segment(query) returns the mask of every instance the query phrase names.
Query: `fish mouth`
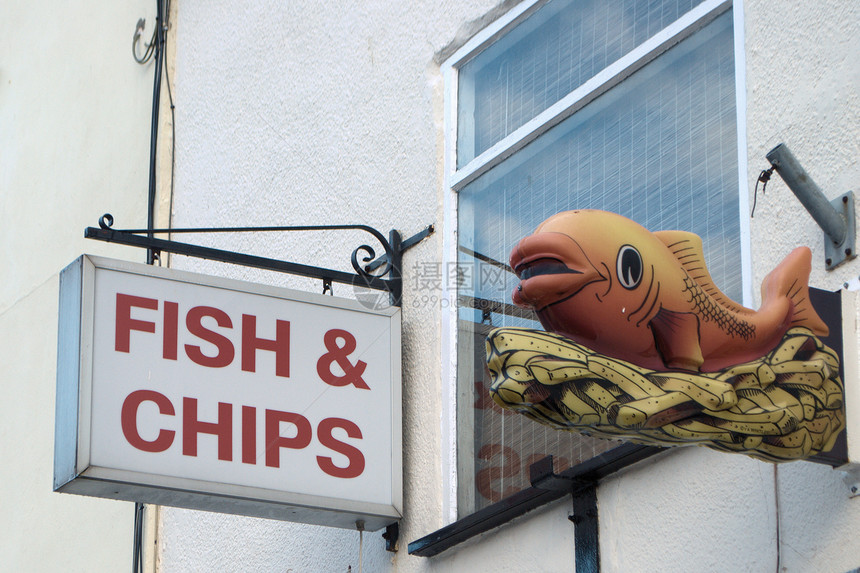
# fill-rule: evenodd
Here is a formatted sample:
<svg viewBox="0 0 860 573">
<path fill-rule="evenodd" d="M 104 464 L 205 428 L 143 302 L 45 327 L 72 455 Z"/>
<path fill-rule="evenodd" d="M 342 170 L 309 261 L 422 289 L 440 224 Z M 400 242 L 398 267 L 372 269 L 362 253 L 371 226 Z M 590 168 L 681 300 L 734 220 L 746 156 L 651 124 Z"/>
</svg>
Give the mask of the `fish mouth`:
<svg viewBox="0 0 860 573">
<path fill-rule="evenodd" d="M 547 257 L 542 257 L 537 259 L 521 264 L 514 269 L 517 276 L 523 281 L 541 275 L 564 274 L 582 274 L 582 272 L 568 267 L 565 263 L 558 259 Z"/>
<path fill-rule="evenodd" d="M 520 279 L 520 283 L 512 294 L 512 301 L 519 307 L 537 311 L 572 297 L 588 285 L 595 282 L 608 280 L 593 265 L 580 245 L 571 237 L 562 233 L 548 232 L 529 236 L 520 241 L 511 253 L 510 262 L 515 273 Z"/>
</svg>

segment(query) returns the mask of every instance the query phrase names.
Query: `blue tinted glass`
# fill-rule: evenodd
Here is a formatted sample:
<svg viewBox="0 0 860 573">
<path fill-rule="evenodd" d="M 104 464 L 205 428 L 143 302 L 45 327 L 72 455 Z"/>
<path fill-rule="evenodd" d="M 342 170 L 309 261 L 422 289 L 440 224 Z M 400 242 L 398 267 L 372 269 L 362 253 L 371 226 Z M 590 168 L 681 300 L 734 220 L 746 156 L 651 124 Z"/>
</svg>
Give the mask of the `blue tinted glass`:
<svg viewBox="0 0 860 573">
<path fill-rule="evenodd" d="M 505 137 L 701 2 L 701 0 L 553 0 L 499 41 L 460 68 L 459 78 L 458 167 L 463 165 Z"/>
<path fill-rule="evenodd" d="M 701 31 L 655 60 L 630 78 L 468 186 L 460 194 L 459 234 L 461 246 L 505 263 L 513 245 L 546 218 L 559 211 L 580 208 L 602 209 L 628 216 L 652 230 L 677 229 L 691 231 L 702 237 L 711 274 L 729 296 L 741 300 L 739 217 L 738 211 L 736 123 L 731 13 L 726 13 Z M 475 284 L 475 296 L 498 299 L 495 282 Z M 508 272 L 509 288 L 516 279 Z"/>
<path fill-rule="evenodd" d="M 464 486 L 458 491 L 461 516 L 528 486 L 528 461 L 549 453 L 569 464 L 579 463 L 610 447 L 613 443 L 544 428 L 520 415 L 504 414 L 487 399 L 488 375 L 484 365 L 483 338 L 492 326 L 541 326 L 512 306 L 509 298 L 519 279 L 499 265 L 507 262 L 511 248 L 546 218 L 565 209 L 592 208 L 612 211 L 630 217 L 653 231 L 674 229 L 691 231 L 703 237 L 706 261 L 717 285 L 731 298 L 741 301 L 740 230 L 732 19 L 730 10 L 463 189 L 459 194 L 458 239 L 460 247 L 459 264 L 470 272 L 470 280 L 460 289 L 458 374 L 462 393 L 473 390 L 474 407 L 463 415 L 475 438 L 460 460 Z M 472 486 L 466 468 L 475 475 Z"/>
</svg>

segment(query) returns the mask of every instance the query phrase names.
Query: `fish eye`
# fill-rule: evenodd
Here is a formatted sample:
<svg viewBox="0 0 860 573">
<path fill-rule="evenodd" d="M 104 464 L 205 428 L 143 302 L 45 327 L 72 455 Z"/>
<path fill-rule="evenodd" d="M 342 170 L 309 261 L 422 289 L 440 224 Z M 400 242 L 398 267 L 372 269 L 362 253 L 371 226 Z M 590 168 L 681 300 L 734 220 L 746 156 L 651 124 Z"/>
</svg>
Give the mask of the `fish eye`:
<svg viewBox="0 0 860 573">
<path fill-rule="evenodd" d="M 637 287 L 642 280 L 643 272 L 643 265 L 640 253 L 632 245 L 624 245 L 619 250 L 617 258 L 616 271 L 619 281 L 625 289 L 631 290 Z"/>
</svg>

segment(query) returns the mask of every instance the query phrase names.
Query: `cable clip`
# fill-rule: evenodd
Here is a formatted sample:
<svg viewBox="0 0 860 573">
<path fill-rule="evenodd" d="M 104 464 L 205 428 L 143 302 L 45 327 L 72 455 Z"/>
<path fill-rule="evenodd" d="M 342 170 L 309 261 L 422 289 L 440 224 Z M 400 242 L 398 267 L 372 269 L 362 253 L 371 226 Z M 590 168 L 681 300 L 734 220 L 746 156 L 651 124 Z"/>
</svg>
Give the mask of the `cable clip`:
<svg viewBox="0 0 860 573">
<path fill-rule="evenodd" d="M 750 217 L 753 218 L 754 216 L 754 212 L 756 207 L 758 191 L 758 184 L 762 182 L 762 194 L 765 195 L 766 186 L 770 179 L 773 172 L 775 168 L 771 167 L 770 169 L 762 170 L 757 179 L 754 192 L 754 202 Z"/>
</svg>

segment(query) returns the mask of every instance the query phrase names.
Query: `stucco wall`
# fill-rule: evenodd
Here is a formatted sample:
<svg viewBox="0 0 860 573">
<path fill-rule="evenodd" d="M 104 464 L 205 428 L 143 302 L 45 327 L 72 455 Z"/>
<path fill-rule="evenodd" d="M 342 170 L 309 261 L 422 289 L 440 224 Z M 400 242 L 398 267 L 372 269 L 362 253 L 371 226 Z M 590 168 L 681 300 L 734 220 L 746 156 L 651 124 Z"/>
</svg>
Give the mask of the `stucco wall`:
<svg viewBox="0 0 860 573">
<path fill-rule="evenodd" d="M 54 400 L 56 379 L 58 272 L 84 251 L 142 261 L 142 252 L 83 240 L 84 227 L 97 225 L 100 214 L 112 212 L 121 226 L 145 226 L 152 66 L 139 66 L 129 53 L 135 24 L 141 16 L 154 24 L 154 3 L 141 1 L 117 3 L 4 2 L 0 24 L 0 264 L 0 380 L 4 397 L 0 406 L 0 565 L 6 571 L 123 571 L 132 565 L 133 504 L 53 493 Z"/>
<path fill-rule="evenodd" d="M 768 167 L 763 155 L 781 141 L 786 144 L 829 199 L 851 190 L 857 193 L 860 176 L 860 66 L 856 65 L 860 48 L 860 4 L 830 0 L 819 2 L 747 2 L 746 6 L 749 181 L 753 182 L 759 170 Z M 807 463 L 779 465 L 778 472 L 780 563 L 781 570 L 793 572 L 841 572 L 860 567 L 860 550 L 855 533 L 860 527 L 860 496 L 849 499 L 842 472 Z M 764 197 L 760 196 L 753 229 L 753 252 L 757 285 L 775 261 L 780 260 L 794 245 L 805 244 L 813 248 L 812 286 L 837 291 L 843 283 L 860 276 L 860 259 L 830 272 L 824 270 L 824 235 L 778 176 L 773 178 Z M 848 416 L 856 421 L 860 404 L 848 404 Z M 860 338 L 845 343 L 857 345 Z"/>
<path fill-rule="evenodd" d="M 230 2 L 186 3 L 179 11 L 176 52 L 177 145 L 174 225 L 205 225 L 367 223 L 383 231 L 396 227 L 407 236 L 434 222 L 439 232 L 405 255 L 406 285 L 416 261 L 441 261 L 442 213 L 442 81 L 434 57 L 466 24 L 491 10 L 497 1 L 419 2 L 256 3 L 238 9 Z M 775 466 L 741 457 L 696 448 L 674 451 L 604 481 L 599 491 L 602 563 L 605 571 L 774 571 L 844 571 L 860 565 L 860 554 L 851 551 L 853 530 L 860 526 L 860 498 L 849 499 L 838 472 L 806 462 Z M 845 192 L 858 177 L 858 68 L 850 59 L 858 53 L 858 9 L 840 1 L 785 4 L 770 0 L 746 0 L 741 7 L 744 22 L 749 191 L 772 145 L 784 140 L 830 197 Z M 552 571 L 572 569 L 572 530 L 565 501 L 430 560 L 406 555 L 405 544 L 445 525 L 441 433 L 440 310 L 407 287 L 403 304 L 405 513 L 399 554 L 385 554 L 379 532 L 364 535 L 364 568 L 369 571 Z M 160 563 L 164 571 L 237 570 L 357 571 L 359 533 L 164 508 L 161 514 Z M 755 284 L 794 246 L 808 243 L 814 250 L 813 286 L 834 289 L 860 272 L 860 261 L 831 273 L 824 273 L 822 234 L 775 175 L 759 204 L 751 229 Z M 205 243 L 302 262 L 347 269 L 348 255 L 361 238 L 348 234 L 205 239 Z M 173 266 L 312 290 L 322 290 L 316 282 L 176 257 Z M 335 285 L 336 295 L 351 296 L 348 287 Z"/>
<path fill-rule="evenodd" d="M 433 223 L 442 223 L 442 81 L 435 54 L 458 35 L 459 27 L 494 8 L 496 0 L 462 2 L 330 2 L 313 4 L 261 2 L 239 8 L 230 2 L 186 3 L 179 8 L 176 54 L 177 144 L 174 225 L 202 225 L 366 223 L 384 232 L 396 227 L 406 237 Z M 439 359 L 440 306 L 423 302 L 407 285 L 403 303 L 404 454 L 405 518 L 401 530 L 401 552 L 387 554 L 379 532 L 365 535 L 364 566 L 367 571 L 385 570 L 386 563 L 405 571 L 432 567 L 434 562 L 406 555 L 405 544 L 443 526 L 440 417 L 442 392 Z M 207 570 L 210 563 L 230 570 L 346 571 L 350 564 L 357 571 L 358 533 L 165 509 L 162 513 L 160 559 L 165 571 Z M 211 244 L 349 271 L 349 254 L 368 237 L 347 233 L 213 239 Z M 322 292 L 322 283 L 176 258 L 174 266 Z M 406 286 L 416 261 L 441 261 L 441 233 L 437 233 L 405 255 Z M 224 530 L 237 539 L 236 551 L 218 549 Z M 349 287 L 334 284 L 335 295 L 352 296 Z M 273 547 L 269 550 L 240 551 L 244 545 Z"/>
<path fill-rule="evenodd" d="M 681 450 L 606 481 L 600 489 L 601 543 L 604 571 L 737 571 L 844 572 L 860 566 L 860 553 L 854 534 L 860 525 L 860 498 L 850 498 L 840 472 L 813 463 L 797 462 L 777 466 L 697 449 Z M 769 165 L 764 154 L 783 141 L 830 199 L 855 188 L 860 170 L 859 112 L 860 72 L 855 59 L 860 50 L 860 6 L 838 1 L 785 3 L 768 0 L 744 0 L 746 101 L 750 205 L 756 177 Z M 813 249 L 812 286 L 835 291 L 860 272 L 860 261 L 854 261 L 831 272 L 824 271 L 824 235 L 776 173 L 760 196 L 751 226 L 754 285 L 758 304 L 758 286 L 766 274 L 796 246 L 807 245 Z"/>
<path fill-rule="evenodd" d="M 758 172 L 769 167 L 764 154 L 780 143 L 785 143 L 830 200 L 850 190 L 858 191 L 857 182 L 860 169 L 858 127 L 860 123 L 860 69 L 855 58 L 860 51 L 860 7 L 856 3 L 833 0 L 812 3 L 798 2 L 787 5 L 781 2 L 745 0 L 745 21 L 747 72 L 747 126 L 750 199 Z M 802 244 L 810 246 L 815 253 L 810 285 L 834 291 L 860 272 L 860 261 L 856 260 L 831 272 L 824 269 L 824 235 L 778 176 L 774 175 L 764 195 L 760 195 L 752 229 L 752 244 L 755 267 L 755 284 L 759 285 L 774 261 L 779 260 L 793 247 Z"/>
</svg>

